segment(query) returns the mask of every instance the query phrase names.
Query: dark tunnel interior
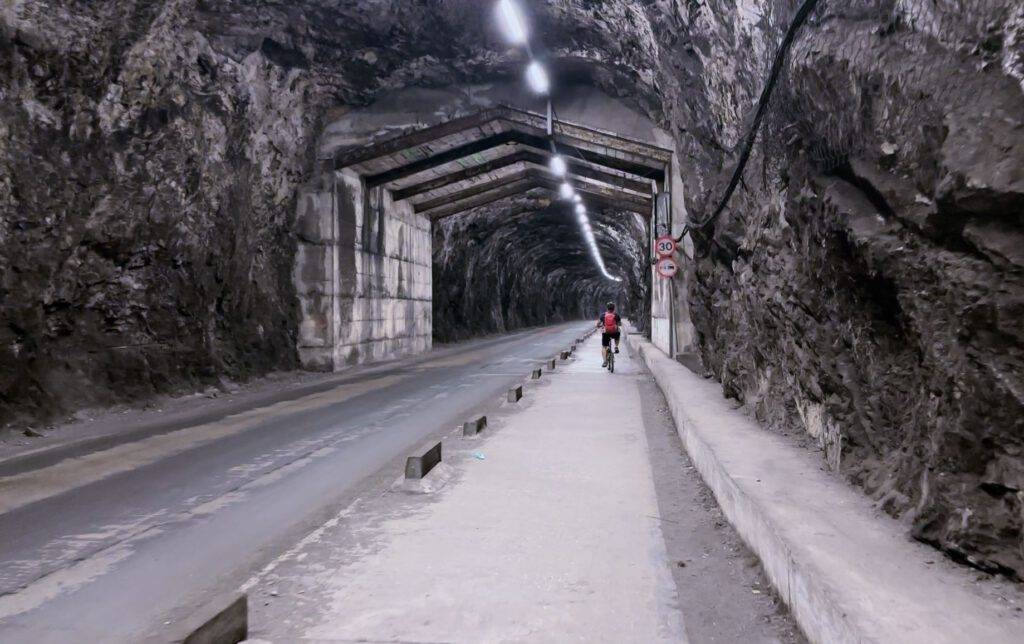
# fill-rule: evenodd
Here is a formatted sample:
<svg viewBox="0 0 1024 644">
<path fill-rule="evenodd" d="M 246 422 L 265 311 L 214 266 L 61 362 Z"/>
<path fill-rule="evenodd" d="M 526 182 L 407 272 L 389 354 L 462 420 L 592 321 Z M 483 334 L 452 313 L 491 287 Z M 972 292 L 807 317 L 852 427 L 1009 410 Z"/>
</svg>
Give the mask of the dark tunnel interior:
<svg viewBox="0 0 1024 644">
<path fill-rule="evenodd" d="M 604 209 L 593 214 L 598 244 L 612 274 L 624 278 L 621 283 L 610 282 L 597 273 L 570 205 L 553 198 L 548 190 L 537 189 L 491 207 L 484 207 L 443 220 L 434 229 L 434 338 L 442 342 L 555 321 L 597 317 L 607 301 L 616 303 L 619 310 L 643 324 L 642 312 L 649 288 L 649 274 L 644 251 L 648 234 L 646 222 L 636 214 Z"/>
</svg>

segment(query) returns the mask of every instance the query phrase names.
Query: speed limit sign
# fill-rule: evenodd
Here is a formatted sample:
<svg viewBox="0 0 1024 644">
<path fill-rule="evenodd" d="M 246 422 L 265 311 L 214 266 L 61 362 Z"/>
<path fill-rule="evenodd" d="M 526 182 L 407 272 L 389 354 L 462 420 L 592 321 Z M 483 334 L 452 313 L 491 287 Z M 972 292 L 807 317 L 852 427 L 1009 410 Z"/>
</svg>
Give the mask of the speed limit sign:
<svg viewBox="0 0 1024 644">
<path fill-rule="evenodd" d="M 667 257 L 661 259 L 657 262 L 656 269 L 659 276 L 666 279 L 674 277 L 678 270 L 678 265 L 674 259 Z"/>
<path fill-rule="evenodd" d="M 658 257 L 670 257 L 676 252 L 676 241 L 671 235 L 666 235 L 657 238 L 655 242 L 655 252 Z"/>
</svg>

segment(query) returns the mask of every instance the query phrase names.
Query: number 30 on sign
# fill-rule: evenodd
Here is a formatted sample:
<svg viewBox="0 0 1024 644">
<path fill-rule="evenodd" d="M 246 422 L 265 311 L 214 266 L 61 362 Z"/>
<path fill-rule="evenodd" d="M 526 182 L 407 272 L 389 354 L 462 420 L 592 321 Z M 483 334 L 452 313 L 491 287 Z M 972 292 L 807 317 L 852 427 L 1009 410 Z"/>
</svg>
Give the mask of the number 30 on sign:
<svg viewBox="0 0 1024 644">
<path fill-rule="evenodd" d="M 676 252 L 676 243 L 673 237 L 666 235 L 657 238 L 655 242 L 655 252 L 658 257 L 668 257 L 672 255 Z"/>
<path fill-rule="evenodd" d="M 678 270 L 678 266 L 674 259 L 667 257 L 659 260 L 656 266 L 656 271 L 660 277 L 668 279 L 674 277 Z"/>
</svg>

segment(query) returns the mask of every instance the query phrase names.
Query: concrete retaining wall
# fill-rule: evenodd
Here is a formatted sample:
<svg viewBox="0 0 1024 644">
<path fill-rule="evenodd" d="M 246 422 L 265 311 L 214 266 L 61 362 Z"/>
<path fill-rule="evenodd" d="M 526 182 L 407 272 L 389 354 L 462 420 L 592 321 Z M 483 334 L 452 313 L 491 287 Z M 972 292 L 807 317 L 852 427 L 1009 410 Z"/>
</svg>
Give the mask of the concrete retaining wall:
<svg viewBox="0 0 1024 644">
<path fill-rule="evenodd" d="M 763 429 L 722 397 L 720 384 L 699 377 L 648 342 L 630 334 L 627 342 L 645 361 L 665 395 L 684 446 L 706 484 L 711 488 L 725 516 L 761 561 L 771 581 L 811 642 L 834 643 L 896 642 L 928 644 L 970 642 L 1020 642 L 1024 621 L 1011 602 L 1001 599 L 995 589 L 977 585 L 971 572 L 950 562 L 929 547 L 908 541 L 905 526 L 875 510 L 867 497 L 823 471 L 819 456 Z"/>
<path fill-rule="evenodd" d="M 430 350 L 432 341 L 430 220 L 413 213 L 411 206 L 393 203 L 390 194 L 381 188 L 367 189 L 356 173 L 345 170 L 324 176 L 301 193 L 298 205 L 297 224 L 299 243 L 294 277 L 302 311 L 298 347 L 303 368 L 330 371 L 351 365 Z"/>
</svg>

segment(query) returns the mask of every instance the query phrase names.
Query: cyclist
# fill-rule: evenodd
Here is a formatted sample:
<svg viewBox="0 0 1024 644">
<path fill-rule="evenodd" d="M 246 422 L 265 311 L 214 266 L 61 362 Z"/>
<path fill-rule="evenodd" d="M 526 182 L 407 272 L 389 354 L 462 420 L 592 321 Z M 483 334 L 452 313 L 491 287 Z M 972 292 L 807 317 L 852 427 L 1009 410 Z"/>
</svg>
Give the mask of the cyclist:
<svg viewBox="0 0 1024 644">
<path fill-rule="evenodd" d="M 609 301 L 606 306 L 607 311 L 600 315 L 597 325 L 599 327 L 603 327 L 602 336 L 602 356 L 603 362 L 602 367 L 608 367 L 608 353 L 611 349 L 611 344 L 613 340 L 615 344 L 614 349 L 615 354 L 619 352 L 619 347 L 621 318 L 615 311 L 615 304 Z"/>
</svg>

